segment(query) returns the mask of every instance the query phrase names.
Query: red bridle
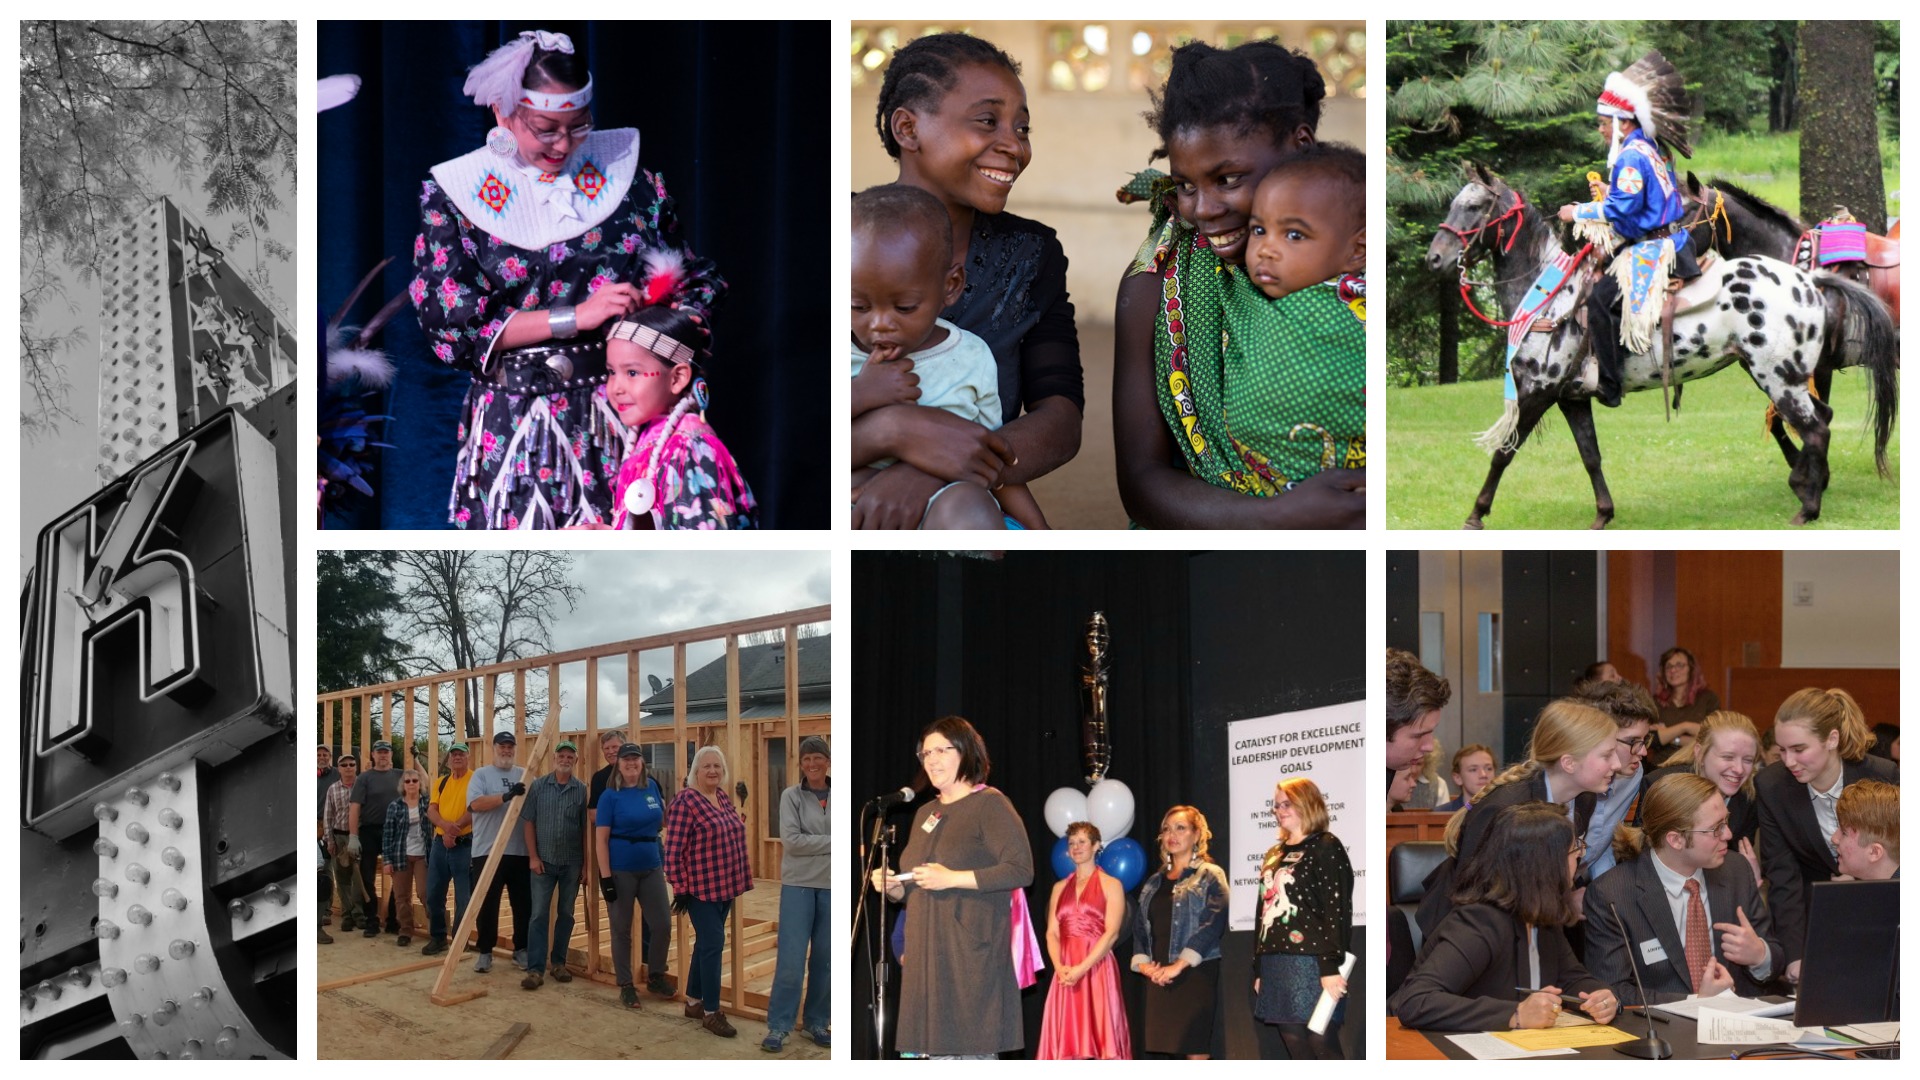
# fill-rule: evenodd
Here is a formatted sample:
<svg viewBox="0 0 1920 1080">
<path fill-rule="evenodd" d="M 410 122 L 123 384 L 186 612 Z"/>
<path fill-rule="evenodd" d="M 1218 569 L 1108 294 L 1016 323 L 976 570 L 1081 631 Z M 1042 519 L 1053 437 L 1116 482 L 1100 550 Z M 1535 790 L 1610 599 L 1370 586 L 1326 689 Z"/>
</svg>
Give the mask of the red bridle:
<svg viewBox="0 0 1920 1080">
<path fill-rule="evenodd" d="M 1514 191 L 1515 204 L 1509 210 L 1471 229 L 1465 230 L 1458 229 L 1443 221 L 1438 226 L 1440 230 L 1453 234 L 1460 240 L 1462 247 L 1461 264 L 1464 272 L 1468 262 L 1467 254 L 1472 238 L 1490 228 L 1496 231 L 1495 243 L 1503 254 L 1509 254 L 1524 225 L 1524 212 L 1526 208 L 1523 197 L 1519 191 Z M 1510 218 L 1515 220 L 1510 234 L 1505 224 Z"/>
<path fill-rule="evenodd" d="M 1573 276 L 1573 272 L 1591 251 L 1592 245 L 1588 244 L 1577 254 L 1566 276 L 1534 310 L 1517 314 L 1514 318 L 1506 320 L 1493 319 L 1479 310 L 1472 300 L 1471 288 L 1474 283 L 1469 280 L 1471 239 L 1490 228 L 1495 230 L 1494 244 L 1498 246 L 1501 254 L 1508 254 L 1523 228 L 1525 205 L 1523 196 L 1516 189 L 1512 208 L 1472 229 L 1460 230 L 1442 221 L 1438 229 L 1455 235 L 1461 242 L 1459 285 L 1463 303 L 1472 315 L 1487 325 L 1504 328 L 1526 321 L 1545 308 Z M 1515 220 L 1510 232 L 1505 224 L 1510 218 Z"/>
</svg>

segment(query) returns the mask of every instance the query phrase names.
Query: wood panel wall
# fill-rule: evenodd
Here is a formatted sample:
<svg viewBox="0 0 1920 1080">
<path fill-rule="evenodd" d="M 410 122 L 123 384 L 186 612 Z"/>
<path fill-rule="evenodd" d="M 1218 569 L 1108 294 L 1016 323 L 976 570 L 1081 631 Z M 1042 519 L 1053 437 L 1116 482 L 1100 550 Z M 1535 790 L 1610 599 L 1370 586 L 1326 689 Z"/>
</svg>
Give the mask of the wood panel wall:
<svg viewBox="0 0 1920 1080">
<path fill-rule="evenodd" d="M 1781 552 L 1771 551 L 1608 552 L 1608 658 L 1627 680 L 1648 685 L 1661 653 L 1676 644 L 1691 650 L 1705 673 L 1708 686 L 1726 702 L 1731 669 L 1776 667 L 1780 664 L 1783 576 Z"/>
<path fill-rule="evenodd" d="M 1882 668 L 1754 668 L 1736 667 L 1730 671 L 1726 687 L 1721 693 L 1724 707 L 1747 714 L 1762 732 L 1772 727 L 1777 707 L 1788 696 L 1807 687 L 1845 690 L 1860 704 L 1869 726 L 1879 723 L 1899 723 L 1899 670 Z"/>
</svg>

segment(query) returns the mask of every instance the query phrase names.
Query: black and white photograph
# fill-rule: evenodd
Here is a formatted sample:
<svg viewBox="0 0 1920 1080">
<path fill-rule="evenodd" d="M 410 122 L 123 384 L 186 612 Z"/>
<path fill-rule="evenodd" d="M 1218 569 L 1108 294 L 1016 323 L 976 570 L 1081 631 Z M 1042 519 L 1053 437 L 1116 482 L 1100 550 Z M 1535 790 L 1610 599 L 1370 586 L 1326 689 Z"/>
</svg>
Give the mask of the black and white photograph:
<svg viewBox="0 0 1920 1080">
<path fill-rule="evenodd" d="M 26 22 L 20 23 L 21 358 L 21 1047 L 22 1058 L 288 1058 L 296 1052 L 298 836 L 287 813 L 294 800 L 295 330 L 284 314 L 295 289 L 296 30 L 293 22 Z"/>
</svg>

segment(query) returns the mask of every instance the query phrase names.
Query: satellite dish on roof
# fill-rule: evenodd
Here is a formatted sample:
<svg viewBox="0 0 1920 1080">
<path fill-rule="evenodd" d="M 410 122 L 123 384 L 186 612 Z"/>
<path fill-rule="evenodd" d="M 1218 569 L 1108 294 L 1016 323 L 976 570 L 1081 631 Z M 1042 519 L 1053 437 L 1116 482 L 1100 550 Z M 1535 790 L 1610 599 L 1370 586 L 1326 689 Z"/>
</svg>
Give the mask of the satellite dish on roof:
<svg viewBox="0 0 1920 1080">
<path fill-rule="evenodd" d="M 653 693 L 659 693 L 663 688 L 663 684 L 657 675 L 649 673 L 647 677 L 650 686 Z"/>
</svg>

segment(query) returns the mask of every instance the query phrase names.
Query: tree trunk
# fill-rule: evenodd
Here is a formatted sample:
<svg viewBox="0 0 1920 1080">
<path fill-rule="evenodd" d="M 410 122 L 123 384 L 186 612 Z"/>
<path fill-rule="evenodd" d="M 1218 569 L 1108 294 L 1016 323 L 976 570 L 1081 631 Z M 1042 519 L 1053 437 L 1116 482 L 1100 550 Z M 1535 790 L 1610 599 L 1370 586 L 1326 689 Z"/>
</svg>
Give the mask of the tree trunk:
<svg viewBox="0 0 1920 1080">
<path fill-rule="evenodd" d="M 1800 80 L 1800 214 L 1807 222 L 1823 221 L 1843 205 L 1872 232 L 1885 232 L 1886 203 L 1879 146 L 1874 71 L 1874 23 L 1866 21 L 1807 21 L 1799 30 Z"/>
<path fill-rule="evenodd" d="M 1439 291 L 1439 335 L 1438 382 L 1443 385 L 1457 383 L 1459 376 L 1459 334 L 1458 319 L 1460 304 L 1457 293 L 1452 289 L 1443 287 Z"/>
<path fill-rule="evenodd" d="M 1796 30 L 1792 24 L 1777 24 L 1773 34 L 1774 40 L 1770 51 L 1772 84 L 1769 93 L 1769 131 L 1777 133 L 1794 129 L 1797 122 L 1796 106 L 1798 94 L 1798 64 Z"/>
</svg>

